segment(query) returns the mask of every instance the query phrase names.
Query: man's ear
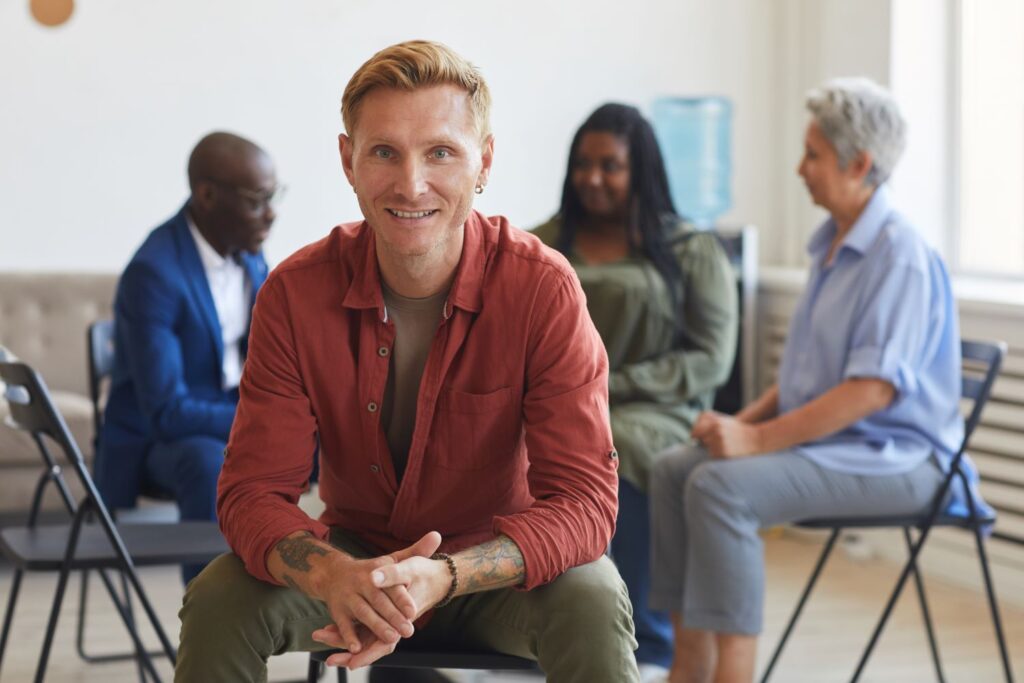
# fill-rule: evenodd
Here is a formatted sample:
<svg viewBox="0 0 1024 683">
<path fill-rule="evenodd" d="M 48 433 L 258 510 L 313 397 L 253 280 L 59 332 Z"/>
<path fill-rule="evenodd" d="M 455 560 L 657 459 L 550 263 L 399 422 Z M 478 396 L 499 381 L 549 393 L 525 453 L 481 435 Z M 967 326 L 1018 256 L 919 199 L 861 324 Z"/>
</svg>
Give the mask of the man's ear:
<svg viewBox="0 0 1024 683">
<path fill-rule="evenodd" d="M 208 212 L 214 205 L 216 201 L 216 189 L 212 183 L 203 181 L 199 181 L 193 189 L 192 193 L 191 202 L 202 212 Z"/>
<path fill-rule="evenodd" d="M 345 134 L 339 134 L 339 151 L 344 172 L 349 183 L 354 187 L 354 175 L 352 163 L 353 147 L 353 139 Z"/>
<path fill-rule="evenodd" d="M 491 168 L 493 162 L 494 150 L 494 136 L 489 134 L 482 144 L 482 164 L 480 174 L 478 180 L 478 184 L 485 187 L 488 181 Z"/>
</svg>

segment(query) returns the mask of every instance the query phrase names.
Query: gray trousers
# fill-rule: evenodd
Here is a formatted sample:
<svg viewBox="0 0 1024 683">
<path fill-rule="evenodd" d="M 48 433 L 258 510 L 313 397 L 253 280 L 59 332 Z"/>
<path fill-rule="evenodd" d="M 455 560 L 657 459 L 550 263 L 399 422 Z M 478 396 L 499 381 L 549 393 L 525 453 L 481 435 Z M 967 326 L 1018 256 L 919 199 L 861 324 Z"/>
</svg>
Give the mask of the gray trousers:
<svg viewBox="0 0 1024 683">
<path fill-rule="evenodd" d="M 682 446 L 671 449 L 653 468 L 650 485 L 652 528 L 652 585 L 649 602 L 652 609 L 680 611 L 685 627 L 723 633 L 757 635 L 763 626 L 764 560 L 759 528 L 816 517 L 900 515 L 918 512 L 930 505 L 944 475 L 932 458 L 905 474 L 873 476 L 847 474 L 823 468 L 797 452 L 785 451 L 745 458 L 713 459 L 700 446 Z"/>
</svg>

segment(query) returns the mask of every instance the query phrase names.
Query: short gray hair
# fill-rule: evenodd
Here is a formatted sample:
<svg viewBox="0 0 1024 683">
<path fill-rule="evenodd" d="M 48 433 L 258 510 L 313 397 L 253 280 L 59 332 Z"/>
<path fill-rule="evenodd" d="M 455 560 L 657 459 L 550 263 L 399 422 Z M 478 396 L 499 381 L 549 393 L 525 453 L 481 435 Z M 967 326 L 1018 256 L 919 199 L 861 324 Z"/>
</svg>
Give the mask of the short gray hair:
<svg viewBox="0 0 1024 683">
<path fill-rule="evenodd" d="M 867 78 L 842 78 L 828 81 L 822 86 L 807 93 L 806 105 L 822 132 L 836 150 L 841 168 L 845 168 L 861 151 L 870 153 L 873 163 L 865 179 L 867 185 L 878 186 L 888 179 L 905 148 L 906 142 L 906 123 L 895 100 L 889 91 Z"/>
</svg>

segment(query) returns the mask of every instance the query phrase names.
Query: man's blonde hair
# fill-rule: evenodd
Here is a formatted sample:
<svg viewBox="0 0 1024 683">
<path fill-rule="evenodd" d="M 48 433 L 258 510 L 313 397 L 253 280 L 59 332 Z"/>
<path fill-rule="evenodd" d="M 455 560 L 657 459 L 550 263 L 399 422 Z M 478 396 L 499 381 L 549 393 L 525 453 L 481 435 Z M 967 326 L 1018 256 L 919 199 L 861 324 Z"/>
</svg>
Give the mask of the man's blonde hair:
<svg viewBox="0 0 1024 683">
<path fill-rule="evenodd" d="M 489 118 L 491 99 L 489 89 L 478 69 L 446 45 L 432 41 L 414 40 L 393 45 L 376 53 L 356 71 L 348 83 L 343 94 L 341 112 L 346 132 L 352 137 L 359 105 L 364 97 L 374 88 L 381 87 L 412 91 L 418 88 L 450 84 L 464 89 L 469 100 L 471 113 L 482 141 L 490 134 Z"/>
</svg>

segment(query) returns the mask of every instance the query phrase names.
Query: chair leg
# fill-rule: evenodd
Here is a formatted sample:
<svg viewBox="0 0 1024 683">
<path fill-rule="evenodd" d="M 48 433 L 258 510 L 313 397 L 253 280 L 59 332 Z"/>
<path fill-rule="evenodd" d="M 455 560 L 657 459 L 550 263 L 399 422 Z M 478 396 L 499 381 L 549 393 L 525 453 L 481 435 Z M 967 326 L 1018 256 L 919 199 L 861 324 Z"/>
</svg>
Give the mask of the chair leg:
<svg viewBox="0 0 1024 683">
<path fill-rule="evenodd" d="M 60 572 L 52 606 L 45 633 L 41 652 L 36 672 L 35 683 L 43 683 L 55 632 L 60 610 L 70 573 L 66 565 Z M 78 535 L 73 532 L 73 536 Z"/>
<path fill-rule="evenodd" d="M 895 605 L 901 594 L 912 571 L 916 569 L 917 558 L 928 536 L 938 510 L 937 506 L 932 512 L 928 521 L 919 534 L 916 542 L 912 543 L 910 550 L 910 556 L 901 573 L 879 620 L 851 678 L 851 683 L 857 683 L 886 625 Z"/>
<path fill-rule="evenodd" d="M 172 666 L 176 665 L 176 650 L 172 645 L 156 613 L 143 588 L 134 567 L 129 563 L 126 556 L 121 556 L 122 564 L 121 571 L 125 573 L 127 579 L 131 585 L 160 641 L 162 647 Z"/>
<path fill-rule="evenodd" d="M 87 610 L 87 601 L 90 570 L 83 570 L 80 574 L 80 580 L 79 603 L 78 618 L 76 628 L 76 650 L 80 659 L 87 662 L 91 662 L 91 656 L 86 653 L 84 643 L 85 635 L 85 626 Z"/>
<path fill-rule="evenodd" d="M 984 547 L 984 542 L 980 528 L 975 525 L 974 533 L 984 581 L 995 632 L 1000 652 L 1006 683 L 1013 683 L 1013 675 L 1006 645 L 993 584 L 989 568 L 987 556 Z"/>
<path fill-rule="evenodd" d="M 916 562 L 913 567 L 913 574 L 920 606 L 937 678 L 940 683 L 945 683 L 944 673 L 942 668 L 938 645 L 927 601 L 923 579 Z M 913 549 L 913 541 L 909 527 L 904 527 L 903 532 L 909 554 Z"/>
<path fill-rule="evenodd" d="M 131 592 L 124 572 L 119 572 L 126 616 L 129 627 L 133 629 L 136 628 L 135 620 L 131 600 Z M 139 675 L 139 679 L 141 683 L 146 683 L 146 673 L 143 662 L 146 654 L 143 648 L 136 648 L 135 652 L 133 653 Z"/>
<path fill-rule="evenodd" d="M 135 624 L 134 618 L 129 614 L 129 610 L 122 604 L 111 580 L 105 570 L 99 570 L 98 573 L 129 635 L 135 650 L 127 656 L 118 655 L 118 659 L 126 659 L 137 656 L 141 666 L 155 682 L 160 680 L 152 661 L 152 656 L 158 656 L 166 654 L 162 651 L 151 653 L 145 649 Z"/>
<path fill-rule="evenodd" d="M 84 517 L 88 510 L 81 507 L 75 516 L 58 579 L 57 586 L 37 669 L 35 683 L 43 683 L 61 606 L 70 576 L 72 561 L 75 555 Z M 154 681 L 160 681 L 152 662 L 149 658 L 128 614 L 118 599 L 117 594 L 105 571 L 99 570 L 102 580 L 131 636 L 134 646 L 142 658 L 147 671 L 151 674 Z M 130 566 L 126 561 L 125 566 L 130 570 Z"/>
<path fill-rule="evenodd" d="M 106 663 L 136 660 L 140 667 L 140 681 L 142 678 L 142 662 L 137 649 L 107 654 L 92 655 L 87 652 L 85 643 L 86 635 L 87 612 L 90 577 L 90 570 L 81 570 L 81 585 L 79 601 L 78 622 L 76 628 L 76 650 L 80 659 L 88 664 Z M 123 606 L 115 595 L 111 595 L 111 600 L 115 602 L 115 608 L 120 614 L 123 607 L 127 606 L 127 611 L 132 629 L 135 622 L 130 600 L 130 590 L 122 574 L 122 593 L 127 597 Z M 162 650 L 151 651 L 147 652 L 150 657 L 165 656 Z"/>
<path fill-rule="evenodd" d="M 832 531 L 820 556 L 809 580 L 773 654 L 761 679 L 761 683 L 767 683 L 785 645 L 788 640 L 803 609 L 824 567 L 825 563 L 833 549 L 841 530 L 837 528 Z"/>
<path fill-rule="evenodd" d="M 8 600 L 3 625 L 2 632 L 0 632 L 0 667 L 2 664 L 12 624 L 15 607 L 24 573 L 23 569 L 16 569 L 12 578 L 11 591 Z"/>
</svg>

